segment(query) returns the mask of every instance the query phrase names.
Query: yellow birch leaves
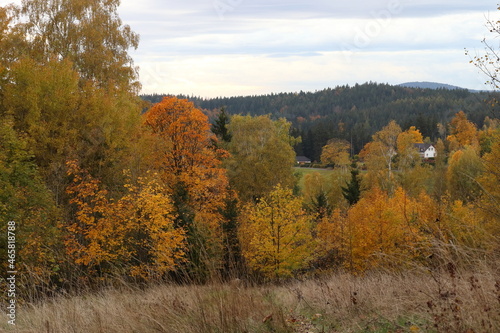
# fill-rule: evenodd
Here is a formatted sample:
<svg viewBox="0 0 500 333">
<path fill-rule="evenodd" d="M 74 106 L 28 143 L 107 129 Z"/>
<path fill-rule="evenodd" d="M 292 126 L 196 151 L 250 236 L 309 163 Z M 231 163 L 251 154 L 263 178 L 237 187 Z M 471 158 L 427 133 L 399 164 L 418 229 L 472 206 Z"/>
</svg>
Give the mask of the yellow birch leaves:
<svg viewBox="0 0 500 333">
<path fill-rule="evenodd" d="M 250 268 L 260 273 L 267 278 L 276 279 L 293 276 L 296 271 L 307 267 L 308 263 L 312 258 L 314 248 L 311 232 L 311 219 L 302 208 L 302 199 L 293 196 L 292 191 L 278 185 L 267 197 L 263 198 L 256 204 L 248 204 L 242 217 L 239 233 L 243 254 Z"/>
</svg>

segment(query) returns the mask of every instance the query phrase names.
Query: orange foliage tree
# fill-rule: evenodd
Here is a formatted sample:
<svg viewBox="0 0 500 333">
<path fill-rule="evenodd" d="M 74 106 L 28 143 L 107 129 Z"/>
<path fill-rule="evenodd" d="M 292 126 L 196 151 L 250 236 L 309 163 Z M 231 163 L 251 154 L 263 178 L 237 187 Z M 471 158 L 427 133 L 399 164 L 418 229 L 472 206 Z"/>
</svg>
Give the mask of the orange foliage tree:
<svg viewBox="0 0 500 333">
<path fill-rule="evenodd" d="M 124 273 L 131 276 L 148 279 L 160 276 L 164 273 L 175 269 L 179 263 L 185 260 L 185 231 L 181 228 L 176 228 L 174 224 L 175 217 L 171 199 L 153 174 L 148 178 L 139 178 L 136 185 L 126 184 L 127 193 L 118 200 L 110 199 L 107 191 L 101 188 L 99 181 L 80 168 L 76 161 L 68 161 L 68 174 L 73 180 L 66 190 L 71 197 L 70 202 L 74 207 L 75 219 L 65 226 L 68 236 L 65 242 L 66 250 L 76 264 L 81 265 L 96 274 L 109 273 Z"/>
<path fill-rule="evenodd" d="M 225 170 L 221 166 L 221 160 L 228 155 L 226 151 L 218 148 L 214 143 L 217 139 L 210 131 L 210 125 L 206 116 L 189 101 L 172 97 L 165 97 L 161 102 L 152 106 L 144 116 L 144 125 L 154 140 L 154 146 L 151 158 L 153 167 L 157 170 L 173 198 L 174 210 L 177 216 L 176 224 L 186 229 L 188 235 L 189 251 L 192 268 L 198 270 L 203 266 L 208 270 L 220 268 L 223 251 L 222 236 L 222 226 L 224 222 L 223 211 L 231 195 L 228 189 L 228 181 Z"/>
<path fill-rule="evenodd" d="M 335 209 L 330 215 L 322 217 L 322 218 L 316 226 L 315 231 L 317 238 L 317 249 L 318 259 L 316 265 L 322 268 L 329 268 L 338 267 L 349 262 L 350 257 L 351 234 L 352 236 L 351 224 L 348 223 L 347 214 L 340 209 Z"/>
<path fill-rule="evenodd" d="M 362 271 L 379 266 L 399 266 L 409 260 L 418 258 L 422 256 L 422 250 L 427 242 L 426 236 L 419 231 L 423 221 L 418 209 L 418 202 L 407 195 L 405 191 L 400 188 L 396 189 L 394 196 L 390 197 L 377 187 L 365 194 L 363 198 L 348 211 L 348 221 L 350 233 L 349 246 L 350 257 L 346 264 L 347 268 L 357 271 Z"/>
</svg>

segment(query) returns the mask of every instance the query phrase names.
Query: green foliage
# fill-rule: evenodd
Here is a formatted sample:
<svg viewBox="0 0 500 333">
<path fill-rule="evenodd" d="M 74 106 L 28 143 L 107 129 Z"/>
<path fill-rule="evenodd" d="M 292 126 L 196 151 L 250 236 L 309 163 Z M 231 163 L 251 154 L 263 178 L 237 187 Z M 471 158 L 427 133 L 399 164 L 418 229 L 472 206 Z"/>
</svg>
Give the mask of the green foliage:
<svg viewBox="0 0 500 333">
<path fill-rule="evenodd" d="M 293 167 L 295 163 L 295 154 L 291 146 L 297 141 L 289 135 L 290 123 L 283 118 L 274 121 L 268 116 L 253 117 L 249 116 L 233 116 L 229 125 L 230 132 L 233 138 L 229 146 L 230 157 L 227 162 L 228 172 L 231 184 L 238 193 L 239 197 L 244 201 L 255 200 L 268 194 L 276 185 L 280 184 L 287 188 L 292 188 L 294 184 Z"/>
<path fill-rule="evenodd" d="M 0 240 L 0 253 L 2 258 L 6 258 L 7 242 L 6 232 L 8 221 L 15 221 L 16 251 L 16 268 L 26 276 L 31 276 L 36 279 L 35 283 L 40 287 L 44 284 L 49 284 L 51 278 L 56 274 L 59 257 L 57 253 L 61 245 L 61 234 L 57 227 L 60 216 L 53 199 L 52 194 L 47 188 L 40 177 L 37 166 L 33 161 L 33 156 L 28 146 L 27 140 L 16 133 L 13 128 L 13 121 L 8 117 L 2 117 L 0 121 L 0 228 L 2 236 Z M 3 272 L 8 271 L 6 259 L 2 264 Z"/>
<path fill-rule="evenodd" d="M 481 193 L 481 189 L 476 179 L 483 172 L 483 165 L 476 149 L 468 145 L 464 150 L 459 150 L 452 155 L 449 162 L 449 166 L 447 171 L 448 187 L 454 200 L 457 199 L 464 201 L 472 201 L 478 198 Z"/>
</svg>

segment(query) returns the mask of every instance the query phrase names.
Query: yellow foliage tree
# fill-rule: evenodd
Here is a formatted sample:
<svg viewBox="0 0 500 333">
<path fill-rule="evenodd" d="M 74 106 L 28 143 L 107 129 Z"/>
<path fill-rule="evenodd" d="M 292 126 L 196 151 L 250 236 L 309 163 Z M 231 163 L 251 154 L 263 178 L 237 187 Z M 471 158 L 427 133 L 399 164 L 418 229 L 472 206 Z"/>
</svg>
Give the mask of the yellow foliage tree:
<svg viewBox="0 0 500 333">
<path fill-rule="evenodd" d="M 500 134 L 497 133 L 494 138 L 491 147 L 491 152 L 484 155 L 482 159 L 484 168 L 484 172 L 478 176 L 477 180 L 482 190 L 482 196 L 478 203 L 478 213 L 482 216 L 485 229 L 493 236 L 496 249 L 500 248 L 500 219 Z"/>
<path fill-rule="evenodd" d="M 0 125 L 0 232 L 3 236 L 0 240 L 0 256 L 5 259 L 0 265 L 4 272 L 9 271 L 19 271 L 18 286 L 20 293 L 37 297 L 36 291 L 52 288 L 51 282 L 57 280 L 62 259 L 58 251 L 62 244 L 62 236 L 57 224 L 61 215 L 55 204 L 53 196 L 43 182 L 26 139 L 15 132 L 12 119 L 4 118 Z M 12 248 L 12 241 L 15 237 L 16 247 Z M 30 291 L 25 293 L 27 287 Z M 15 249 L 15 254 L 11 251 Z"/>
<path fill-rule="evenodd" d="M 482 129 L 478 132 L 478 136 L 479 142 L 481 149 L 481 154 L 488 153 L 492 152 L 492 146 L 500 134 L 500 119 L 494 119 L 486 117 L 484 121 L 484 125 Z"/>
<path fill-rule="evenodd" d="M 0 9 L 0 87 L 2 96 L 0 106 L 0 117 L 10 114 L 14 116 L 15 129 L 26 134 L 35 156 L 35 160 L 48 187 L 54 192 L 58 203 L 63 203 L 66 180 L 65 162 L 70 159 L 78 159 L 82 166 L 111 189 L 122 186 L 124 180 L 121 171 L 129 168 L 130 147 L 134 144 L 140 122 L 141 102 L 137 95 L 138 89 L 137 73 L 127 49 L 137 47 L 138 37 L 128 26 L 123 26 L 117 11 L 119 0 L 104 1 L 100 0 L 32 0 L 10 5 Z"/>
<path fill-rule="evenodd" d="M 332 163 L 341 168 L 345 173 L 350 163 L 350 158 L 349 153 L 350 147 L 350 143 L 345 140 L 335 139 L 331 139 L 322 149 L 321 159 L 322 163 Z"/>
<path fill-rule="evenodd" d="M 405 169 L 420 163 L 420 157 L 418 151 L 414 146 L 414 144 L 419 143 L 423 143 L 423 137 L 419 130 L 414 127 L 416 126 L 412 126 L 407 130 L 400 133 L 397 138 L 397 142 L 398 164 L 399 168 Z"/>
<path fill-rule="evenodd" d="M 303 210 L 301 199 L 293 196 L 292 191 L 278 185 L 271 193 L 256 204 L 249 203 L 241 216 L 239 235 L 242 247 L 242 253 L 247 263 L 251 269 L 260 273 L 265 277 L 271 279 L 278 279 L 292 276 L 298 270 L 306 267 L 313 256 L 314 245 L 311 233 L 311 227 L 312 217 Z"/>
<path fill-rule="evenodd" d="M 469 202 L 478 199 L 481 194 L 481 188 L 476 179 L 483 171 L 483 164 L 479 156 L 479 152 L 471 146 L 468 146 L 461 150 L 456 151 L 450 158 L 446 176 L 447 180 L 447 186 L 451 194 L 452 200 L 460 200 Z"/>
<path fill-rule="evenodd" d="M 302 193 L 304 202 L 308 210 L 316 213 L 318 220 L 330 214 L 335 208 L 345 208 L 348 204 L 343 195 L 342 188 L 346 183 L 348 179 L 347 175 L 340 171 L 335 170 L 328 176 L 315 172 L 306 174 L 304 178 L 304 187 Z"/>
<path fill-rule="evenodd" d="M 452 151 L 462 148 L 466 146 L 472 146 L 477 149 L 479 144 L 478 140 L 478 136 L 477 129 L 476 125 L 468 120 L 466 115 L 463 111 L 459 111 L 451 121 L 449 125 L 450 130 L 450 134 L 447 138 L 450 144 L 449 150 Z"/>
<path fill-rule="evenodd" d="M 372 136 L 373 141 L 366 144 L 360 154 L 365 162 L 368 172 L 365 178 L 365 187 L 377 187 L 392 192 L 394 187 L 394 182 L 392 170 L 393 168 L 393 159 L 397 153 L 397 140 L 401 130 L 400 126 L 392 119 L 383 129 Z"/>
<path fill-rule="evenodd" d="M 73 180 L 67 190 L 75 209 L 75 219 L 64 226 L 69 236 L 65 242 L 66 250 L 76 264 L 81 265 L 96 273 L 98 269 L 107 273 L 117 273 L 116 268 L 131 276 L 149 279 L 160 276 L 166 272 L 176 269 L 179 263 L 185 260 L 185 229 L 175 227 L 172 203 L 164 188 L 153 176 L 149 179 L 140 178 L 137 185 L 126 185 L 128 193 L 117 200 L 110 199 L 106 190 L 100 188 L 100 182 L 79 167 L 76 161 L 69 161 L 68 166 L 68 174 Z"/>
<path fill-rule="evenodd" d="M 96 83 L 99 88 L 107 88 L 113 86 L 119 89 L 138 93 L 137 71 L 127 49 L 138 47 L 139 37 L 128 25 L 123 25 L 117 11 L 120 0 L 31 0 L 22 2 L 15 10 L 16 15 L 11 18 L 11 29 L 7 29 L 7 40 L 12 40 L 10 52 L 13 58 L 29 57 L 41 64 L 45 63 L 50 59 L 65 59 L 71 61 L 83 80 Z"/>
</svg>

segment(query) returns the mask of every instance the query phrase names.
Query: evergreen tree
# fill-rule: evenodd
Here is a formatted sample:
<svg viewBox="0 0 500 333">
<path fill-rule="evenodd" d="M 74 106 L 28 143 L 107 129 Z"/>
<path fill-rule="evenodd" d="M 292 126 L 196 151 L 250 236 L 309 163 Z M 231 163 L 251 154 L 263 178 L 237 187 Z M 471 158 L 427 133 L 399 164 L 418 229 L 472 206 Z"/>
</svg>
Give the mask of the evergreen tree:
<svg viewBox="0 0 500 333">
<path fill-rule="evenodd" d="M 357 169 L 353 169 L 352 171 L 351 169 L 351 179 L 349 183 L 347 183 L 347 187 L 342 187 L 342 190 L 344 198 L 348 201 L 350 205 L 353 205 L 359 201 L 360 197 L 360 183 L 359 178 L 358 176 L 359 172 Z"/>
<path fill-rule="evenodd" d="M 211 131 L 220 139 L 224 142 L 230 142 L 232 138 L 232 136 L 229 132 L 227 126 L 229 123 L 229 117 L 227 113 L 226 112 L 225 107 L 221 107 L 220 112 L 218 116 L 215 120 L 211 127 Z"/>
</svg>

